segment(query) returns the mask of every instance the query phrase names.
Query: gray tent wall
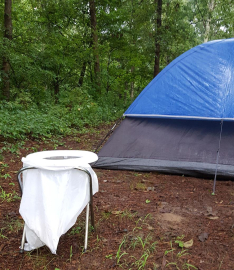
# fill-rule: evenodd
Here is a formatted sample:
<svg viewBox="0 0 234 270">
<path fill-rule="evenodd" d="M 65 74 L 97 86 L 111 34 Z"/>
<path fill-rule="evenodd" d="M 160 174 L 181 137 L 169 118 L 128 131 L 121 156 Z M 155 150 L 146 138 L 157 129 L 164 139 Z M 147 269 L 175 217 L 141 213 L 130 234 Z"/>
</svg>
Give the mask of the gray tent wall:
<svg viewBox="0 0 234 270">
<path fill-rule="evenodd" d="M 109 169 L 119 169 L 141 171 L 155 171 L 168 173 L 189 175 L 199 177 L 214 177 L 216 169 L 217 153 L 219 145 L 220 129 L 220 121 L 174 119 L 156 118 L 142 118 L 126 117 L 109 139 L 104 146 L 98 153 L 99 159 L 93 167 Z M 223 126 L 220 155 L 217 170 L 217 177 L 229 178 L 234 176 L 234 146 L 233 142 L 234 138 L 234 123 L 231 121 L 226 121 Z"/>
</svg>

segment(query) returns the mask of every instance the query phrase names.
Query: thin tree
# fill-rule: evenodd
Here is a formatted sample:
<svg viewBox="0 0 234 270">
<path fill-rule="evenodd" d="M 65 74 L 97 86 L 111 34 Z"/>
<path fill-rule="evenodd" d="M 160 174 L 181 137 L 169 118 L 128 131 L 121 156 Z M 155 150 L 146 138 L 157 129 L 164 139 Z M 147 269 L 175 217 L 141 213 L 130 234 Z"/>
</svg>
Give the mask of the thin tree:
<svg viewBox="0 0 234 270">
<path fill-rule="evenodd" d="M 12 20 L 11 16 L 12 12 L 12 1 L 10 0 L 5 0 L 4 15 L 4 44 L 6 47 L 7 40 L 12 40 Z M 4 53 L 3 56 L 2 68 L 3 74 L 3 86 L 2 93 L 5 99 L 8 100 L 10 99 L 10 64 L 9 59 L 6 53 Z"/>
<path fill-rule="evenodd" d="M 162 0 L 155 0 L 156 8 L 156 17 L 155 42 L 155 54 L 154 71 L 154 78 L 160 71 L 160 34 L 162 33 L 160 33 L 162 21 Z"/>
<path fill-rule="evenodd" d="M 90 12 L 91 28 L 93 48 L 94 58 L 94 70 L 96 82 L 99 87 L 100 85 L 100 65 L 98 49 L 98 43 L 97 26 L 96 11 L 95 2 L 94 0 L 90 0 L 89 3 Z"/>
<path fill-rule="evenodd" d="M 210 31 L 211 25 L 210 27 L 211 22 L 212 12 L 214 11 L 215 7 L 215 1 L 213 0 L 209 0 L 207 4 L 208 8 L 208 16 L 206 20 L 205 19 L 203 23 L 204 25 L 205 30 L 204 39 L 204 43 L 207 42 L 208 42 L 209 38 Z"/>
</svg>

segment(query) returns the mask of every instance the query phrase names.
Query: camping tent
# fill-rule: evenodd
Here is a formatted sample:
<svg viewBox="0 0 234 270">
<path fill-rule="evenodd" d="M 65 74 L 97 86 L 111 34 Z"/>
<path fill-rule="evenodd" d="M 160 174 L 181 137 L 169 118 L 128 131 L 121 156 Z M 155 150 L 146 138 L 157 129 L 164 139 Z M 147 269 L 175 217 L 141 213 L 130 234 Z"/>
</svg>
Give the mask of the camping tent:
<svg viewBox="0 0 234 270">
<path fill-rule="evenodd" d="M 125 118 L 110 137 L 98 154 L 99 159 L 94 167 L 113 169 L 122 169 L 142 171 L 155 171 L 205 177 L 215 176 L 216 172 L 219 177 L 234 177 L 234 38 L 230 39 L 213 41 L 194 47 L 177 58 L 158 74 L 140 94 L 124 114 Z"/>
</svg>

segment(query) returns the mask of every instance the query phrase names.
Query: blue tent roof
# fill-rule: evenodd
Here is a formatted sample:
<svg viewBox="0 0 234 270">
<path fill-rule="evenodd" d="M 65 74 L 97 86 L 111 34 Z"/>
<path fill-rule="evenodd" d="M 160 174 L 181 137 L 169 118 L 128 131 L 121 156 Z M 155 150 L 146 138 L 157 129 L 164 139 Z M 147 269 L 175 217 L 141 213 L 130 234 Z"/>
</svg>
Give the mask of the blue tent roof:
<svg viewBox="0 0 234 270">
<path fill-rule="evenodd" d="M 218 40 L 202 44 L 191 49 L 180 56 L 173 61 L 155 77 L 130 106 L 124 114 L 126 116 L 172 117 L 191 118 L 226 119 L 234 119 L 234 38 L 230 39 Z"/>
</svg>

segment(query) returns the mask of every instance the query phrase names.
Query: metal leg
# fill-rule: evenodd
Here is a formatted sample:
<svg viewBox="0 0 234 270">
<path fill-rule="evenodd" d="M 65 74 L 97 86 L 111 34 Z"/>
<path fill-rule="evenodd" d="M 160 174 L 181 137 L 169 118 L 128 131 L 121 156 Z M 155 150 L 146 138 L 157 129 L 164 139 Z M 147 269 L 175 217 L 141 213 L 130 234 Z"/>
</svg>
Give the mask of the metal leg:
<svg viewBox="0 0 234 270">
<path fill-rule="evenodd" d="M 85 252 L 87 250 L 88 240 L 88 235 L 89 219 L 89 202 L 86 207 L 86 217 L 85 232 L 85 237 L 84 248 L 83 252 Z"/>
<path fill-rule="evenodd" d="M 24 225 L 23 233 L 21 243 L 20 249 L 20 253 L 24 253 L 24 248 L 26 237 L 26 225 Z"/>
<path fill-rule="evenodd" d="M 87 169 L 80 167 L 76 167 L 75 169 L 82 171 L 87 173 L 89 177 L 88 180 L 89 178 L 89 186 L 90 198 L 90 202 L 89 202 L 91 210 L 91 224 L 93 228 L 94 232 L 95 230 L 94 214 L 93 205 L 93 194 L 92 181 L 92 177 L 90 173 Z"/>
<path fill-rule="evenodd" d="M 91 211 L 91 219 L 92 231 L 95 231 L 95 226 L 94 217 L 93 204 L 90 203 Z"/>
</svg>

